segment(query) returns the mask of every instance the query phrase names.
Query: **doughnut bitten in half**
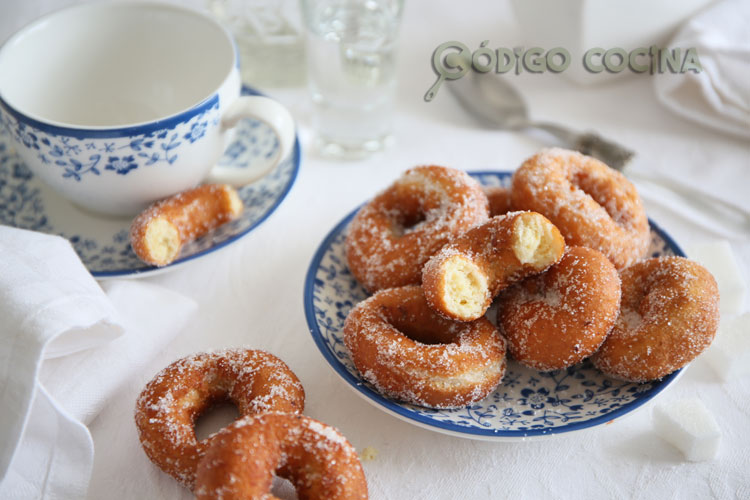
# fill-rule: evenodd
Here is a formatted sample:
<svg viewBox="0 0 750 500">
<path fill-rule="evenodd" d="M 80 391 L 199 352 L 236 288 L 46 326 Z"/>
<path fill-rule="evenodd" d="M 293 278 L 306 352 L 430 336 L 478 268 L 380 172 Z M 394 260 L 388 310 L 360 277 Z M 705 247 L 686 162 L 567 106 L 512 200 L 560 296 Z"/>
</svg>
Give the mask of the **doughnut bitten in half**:
<svg viewBox="0 0 750 500">
<path fill-rule="evenodd" d="M 471 321 L 481 317 L 489 307 L 493 299 L 501 290 L 523 278 L 542 272 L 560 260 L 565 248 L 565 242 L 559 231 L 546 217 L 534 212 L 511 212 L 505 215 L 497 216 L 457 237 L 432 257 L 423 268 L 422 278 L 425 297 L 431 307 L 448 318 L 463 321 Z"/>
</svg>

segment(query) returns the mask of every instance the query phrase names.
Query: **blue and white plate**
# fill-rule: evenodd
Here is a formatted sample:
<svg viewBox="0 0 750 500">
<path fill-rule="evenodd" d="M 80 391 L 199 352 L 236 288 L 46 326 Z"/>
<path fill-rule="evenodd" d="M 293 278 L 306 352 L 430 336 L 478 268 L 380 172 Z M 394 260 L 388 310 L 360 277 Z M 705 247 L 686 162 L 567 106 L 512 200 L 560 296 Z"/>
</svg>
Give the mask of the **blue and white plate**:
<svg viewBox="0 0 750 500">
<path fill-rule="evenodd" d="M 304 292 L 306 318 L 313 338 L 324 358 L 346 383 L 369 402 L 388 413 L 418 426 L 456 436 L 485 440 L 506 441 L 559 434 L 583 429 L 607 423 L 636 409 L 658 394 L 677 379 L 681 370 L 658 381 L 640 384 L 623 382 L 605 376 L 587 361 L 567 369 L 544 373 L 525 367 L 511 360 L 501 384 L 493 393 L 483 400 L 465 408 L 449 410 L 435 410 L 404 403 L 383 396 L 358 373 L 343 342 L 343 326 L 345 318 L 353 306 L 367 297 L 365 290 L 357 283 L 347 267 L 344 249 L 345 232 L 356 210 L 337 225 L 325 239 L 314 256 L 307 275 Z M 651 222 L 651 255 L 685 255 L 667 234 Z M 510 172 L 469 172 L 484 185 L 509 185 Z"/>
<path fill-rule="evenodd" d="M 85 265 L 95 277 L 140 277 L 164 271 L 214 251 L 235 241 L 259 225 L 277 208 L 291 188 L 297 176 L 301 155 L 298 141 L 289 157 L 261 180 L 238 190 L 245 207 L 242 216 L 184 247 L 179 258 L 168 266 L 157 268 L 146 265 L 138 259 L 130 246 L 128 234 L 131 218 L 108 218 L 94 215 L 80 209 L 58 195 L 34 176 L 15 153 L 6 130 L 0 126 L 0 224 L 63 236 L 70 240 Z M 246 119 L 237 127 L 233 141 L 220 161 L 220 165 L 247 168 L 272 158 L 279 146 L 278 141 L 270 128 L 261 122 Z M 256 95 L 257 91 L 245 86 L 242 95 Z"/>
</svg>

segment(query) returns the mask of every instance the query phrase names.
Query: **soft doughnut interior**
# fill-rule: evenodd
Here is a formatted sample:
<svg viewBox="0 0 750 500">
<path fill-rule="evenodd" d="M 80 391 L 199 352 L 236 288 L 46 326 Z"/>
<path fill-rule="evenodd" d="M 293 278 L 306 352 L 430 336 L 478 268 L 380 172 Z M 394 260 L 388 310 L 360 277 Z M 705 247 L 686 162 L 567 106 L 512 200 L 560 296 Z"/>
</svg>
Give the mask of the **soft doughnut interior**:
<svg viewBox="0 0 750 500">
<path fill-rule="evenodd" d="M 460 374 L 449 376 L 434 376 L 430 377 L 430 383 L 441 390 L 445 391 L 458 390 L 467 387 L 477 386 L 483 383 L 490 377 L 502 377 L 504 365 L 502 360 L 472 370 L 468 370 Z"/>
<path fill-rule="evenodd" d="M 517 217 L 514 223 L 512 239 L 512 248 L 515 255 L 521 264 L 529 265 L 538 270 L 544 269 L 555 262 L 558 256 L 562 253 L 564 242 L 558 237 L 555 226 L 542 216 L 536 213 L 524 213 Z"/>
<path fill-rule="evenodd" d="M 149 251 L 152 258 L 155 262 L 171 262 L 176 256 L 180 249 L 180 235 L 177 227 L 164 217 L 156 217 L 149 221 L 144 237 L 146 246 Z"/>
<path fill-rule="evenodd" d="M 459 316 L 468 317 L 481 315 L 485 307 L 489 291 L 488 278 L 478 265 L 460 255 L 454 255 L 443 263 L 443 275 L 445 292 L 443 296 L 448 310 L 453 311 Z"/>
<path fill-rule="evenodd" d="M 234 218 L 238 216 L 243 212 L 244 208 L 244 204 L 239 196 L 238 192 L 234 189 L 232 189 L 228 186 L 225 186 L 224 188 L 227 198 L 228 206 L 228 210 L 231 214 L 231 218 Z"/>
</svg>

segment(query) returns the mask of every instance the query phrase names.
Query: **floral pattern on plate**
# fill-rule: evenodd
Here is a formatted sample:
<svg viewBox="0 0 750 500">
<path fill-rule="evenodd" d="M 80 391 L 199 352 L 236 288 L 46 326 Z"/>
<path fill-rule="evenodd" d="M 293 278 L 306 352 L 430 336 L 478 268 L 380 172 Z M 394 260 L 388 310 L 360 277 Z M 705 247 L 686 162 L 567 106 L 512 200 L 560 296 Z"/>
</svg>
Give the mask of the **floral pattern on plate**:
<svg viewBox="0 0 750 500">
<path fill-rule="evenodd" d="M 353 306 L 368 296 L 348 270 L 344 249 L 346 230 L 356 210 L 336 226 L 322 243 L 312 261 L 305 284 L 305 312 L 312 336 L 323 356 L 337 374 L 370 403 L 408 422 L 437 431 L 464 437 L 489 440 L 509 440 L 569 432 L 606 423 L 639 407 L 675 381 L 681 372 L 676 372 L 660 380 L 642 384 L 624 382 L 604 376 L 587 360 L 570 368 L 542 373 L 510 360 L 505 376 L 496 390 L 483 400 L 461 409 L 436 410 L 399 402 L 383 396 L 359 375 L 343 342 L 343 322 Z M 659 228 L 651 223 L 651 256 L 683 254 L 679 247 Z M 509 185 L 510 172 L 469 172 L 481 183 L 488 186 Z"/>
<path fill-rule="evenodd" d="M 290 156 L 261 180 L 237 190 L 246 208 L 238 219 L 222 226 L 204 237 L 185 245 L 178 260 L 164 268 L 149 267 L 139 260 L 131 249 L 128 234 L 130 219 L 98 217 L 83 211 L 63 199 L 40 181 L 25 165 L 14 151 L 7 129 L 0 126 L 0 224 L 64 236 L 70 241 L 86 266 L 95 277 L 135 276 L 153 274 L 213 251 L 236 240 L 263 222 L 278 206 L 291 188 L 298 172 L 300 161 L 300 150 L 298 141 Z M 243 168 L 255 161 L 265 161 L 275 155 L 280 146 L 271 128 L 258 121 L 244 120 L 237 128 L 233 141 L 220 161 L 221 165 Z M 105 159 L 101 164 L 123 170 L 129 168 L 127 157 L 114 160 Z M 257 95 L 254 90 L 244 87 L 243 95 Z"/>
</svg>

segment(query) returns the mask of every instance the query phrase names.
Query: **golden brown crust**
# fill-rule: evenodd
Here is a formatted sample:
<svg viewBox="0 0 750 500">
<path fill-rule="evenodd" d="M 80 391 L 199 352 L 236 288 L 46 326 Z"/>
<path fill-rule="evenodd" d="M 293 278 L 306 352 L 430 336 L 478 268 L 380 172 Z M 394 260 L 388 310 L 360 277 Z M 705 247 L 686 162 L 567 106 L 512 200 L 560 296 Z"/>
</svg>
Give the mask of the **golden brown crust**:
<svg viewBox="0 0 750 500">
<path fill-rule="evenodd" d="M 146 263 L 158 266 L 167 265 L 175 259 L 184 244 L 202 236 L 219 226 L 234 219 L 241 214 L 243 206 L 235 189 L 229 185 L 217 184 L 210 184 L 197 187 L 156 203 L 137 216 L 131 224 L 130 233 L 131 244 L 137 256 Z"/>
<path fill-rule="evenodd" d="M 487 197 L 489 205 L 489 215 L 492 217 L 505 214 L 514 210 L 512 206 L 511 193 L 510 188 L 495 186 L 483 188 L 484 192 Z"/>
<path fill-rule="evenodd" d="M 564 252 L 565 244 L 560 232 L 542 215 L 532 212 L 511 212 L 504 215 L 494 217 L 483 224 L 475 227 L 455 238 L 431 258 L 423 268 L 422 285 L 429 305 L 435 310 L 449 318 L 462 321 L 469 321 L 482 317 L 501 290 L 525 277 L 542 272 L 561 258 Z M 531 256 L 535 261 L 521 262 L 519 248 L 523 249 L 523 227 L 533 226 L 535 234 L 539 237 L 538 246 L 532 249 Z M 455 283 L 459 279 L 472 288 L 471 297 L 463 298 Z M 458 266 L 463 269 L 454 272 Z"/>
<path fill-rule="evenodd" d="M 271 411 L 301 413 L 304 407 L 304 391 L 297 377 L 282 360 L 265 351 L 246 349 L 230 349 L 216 352 L 195 354 L 176 361 L 157 374 L 146 386 L 139 396 L 135 411 L 135 420 L 142 446 L 149 459 L 184 485 L 192 489 L 194 485 L 196 466 L 205 452 L 211 437 L 198 441 L 195 435 L 194 424 L 200 414 L 213 405 L 226 400 L 233 402 L 242 416 Z"/>
<path fill-rule="evenodd" d="M 619 314 L 621 293 L 619 276 L 612 263 L 598 251 L 583 247 L 568 247 L 562 259 L 541 275 L 529 278 L 503 292 L 498 300 L 498 319 L 507 340 L 510 354 L 521 363 L 541 371 L 555 370 L 574 365 L 595 352 L 604 341 Z"/>
<path fill-rule="evenodd" d="M 268 413 L 241 419 L 215 435 L 209 448 L 198 466 L 196 496 L 200 500 L 222 499 L 233 500 L 272 498 L 270 494 L 274 473 L 291 481 L 295 487 L 299 500 L 366 500 L 368 496 L 366 479 L 358 457 L 352 445 L 334 428 L 306 416 L 280 413 Z"/>
<path fill-rule="evenodd" d="M 505 371 L 505 342 L 495 327 L 484 318 L 469 323 L 455 322 L 442 317 L 430 309 L 419 286 L 407 286 L 382 290 L 360 303 L 349 313 L 344 326 L 344 341 L 360 374 L 379 391 L 387 396 L 418 405 L 436 408 L 451 408 L 462 407 L 486 397 L 499 383 Z"/>
<path fill-rule="evenodd" d="M 628 381 L 643 382 L 664 377 L 689 363 L 709 346 L 715 335 L 719 320 L 719 292 L 714 278 L 707 270 L 697 263 L 681 257 L 662 257 L 641 261 L 621 271 L 622 291 L 621 311 L 613 329 L 598 352 L 592 356 L 592 361 L 605 374 Z"/>
<path fill-rule="evenodd" d="M 421 166 L 408 170 L 388 188 L 379 194 L 359 211 L 350 224 L 346 239 L 346 256 L 349 267 L 356 279 L 371 293 L 380 289 L 411 284 L 419 284 L 422 267 L 429 257 L 441 247 L 453 236 L 486 219 L 488 215 L 487 200 L 478 183 L 464 172 L 440 166 Z"/>
<path fill-rule="evenodd" d="M 596 159 L 571 151 L 556 148 L 542 151 L 525 161 L 513 176 L 511 193 L 513 206 L 519 209 L 534 210 L 548 217 L 560 230 L 568 245 L 589 247 L 600 251 L 606 255 L 619 270 L 645 257 L 650 241 L 649 224 L 640 198 L 634 186 L 623 175 Z"/>
</svg>

